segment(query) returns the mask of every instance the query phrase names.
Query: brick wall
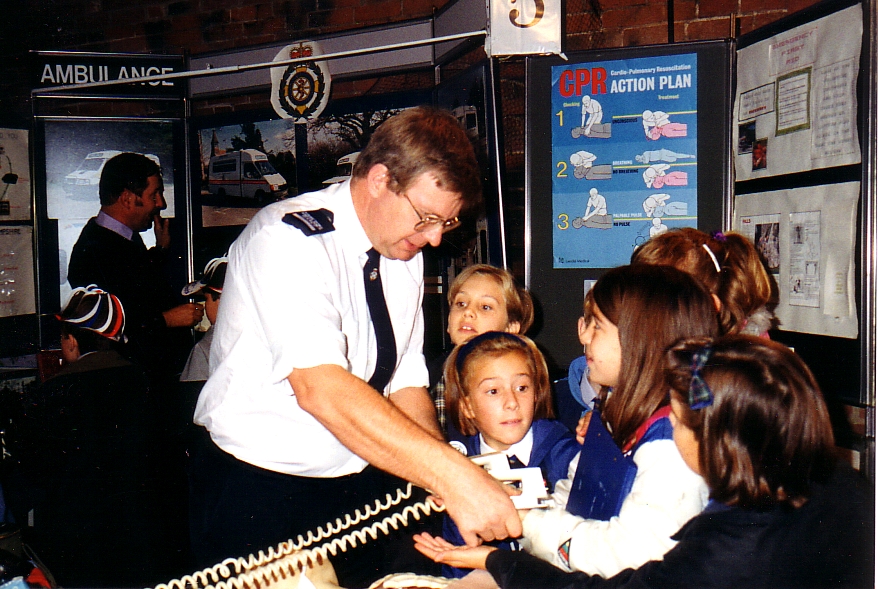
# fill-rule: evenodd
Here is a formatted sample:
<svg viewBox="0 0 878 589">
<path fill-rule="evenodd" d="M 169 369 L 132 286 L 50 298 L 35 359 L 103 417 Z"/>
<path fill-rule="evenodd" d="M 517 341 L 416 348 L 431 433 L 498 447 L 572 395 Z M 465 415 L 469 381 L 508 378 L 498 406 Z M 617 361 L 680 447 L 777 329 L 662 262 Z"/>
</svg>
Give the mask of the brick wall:
<svg viewBox="0 0 878 589">
<path fill-rule="evenodd" d="M 67 50 L 107 52 L 204 53 L 272 43 L 424 17 L 445 6 L 449 0 L 269 0 L 249 2 L 238 0 L 30 0 L 4 3 L 4 15 L 0 22 L 0 38 L 14 41 L 0 44 L 0 55 L 5 71 L 0 84 L 0 117 L 29 117 L 28 88 L 24 86 L 27 50 Z M 567 44 L 570 51 L 668 42 L 667 0 L 567 0 Z M 674 0 L 674 41 L 714 39 L 745 33 L 812 4 L 816 0 Z M 432 83 L 432 75 L 402 78 L 394 82 L 364 81 L 336 87 L 337 92 L 347 95 L 382 92 L 390 88 Z M 224 102 L 220 108 L 249 108 L 259 97 Z"/>
<path fill-rule="evenodd" d="M 288 41 L 429 16 L 447 4 L 447 0 L 213 0 L 21 0 L 5 3 L 0 25 L 0 38 L 11 42 L 0 43 L 0 63 L 4 63 L 0 84 L 0 126 L 29 126 L 30 109 L 26 54 L 28 50 L 66 50 L 112 52 L 139 52 L 200 54 Z M 668 0 L 566 0 L 567 51 L 668 43 Z M 746 33 L 813 4 L 818 0 L 673 0 L 674 42 L 719 39 Z M 523 183 L 524 143 L 524 71 L 522 59 L 513 58 L 498 65 L 508 195 L 514 207 Z M 434 72 L 428 71 L 333 83 L 333 99 L 371 95 L 433 86 Z M 215 98 L 193 102 L 192 115 L 202 115 L 268 108 L 270 98 L 264 93 Z M 485 56 L 480 48 L 443 69 L 444 78 Z M 510 247 L 519 247 L 517 236 L 524 227 L 515 227 Z"/>
</svg>

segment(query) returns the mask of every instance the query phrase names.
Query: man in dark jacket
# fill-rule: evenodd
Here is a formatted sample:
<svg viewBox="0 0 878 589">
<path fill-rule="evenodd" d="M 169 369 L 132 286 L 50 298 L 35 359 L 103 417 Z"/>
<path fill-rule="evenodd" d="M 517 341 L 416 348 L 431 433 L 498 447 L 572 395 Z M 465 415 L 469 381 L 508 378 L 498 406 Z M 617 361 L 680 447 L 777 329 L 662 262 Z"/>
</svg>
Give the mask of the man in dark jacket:
<svg viewBox="0 0 878 589">
<path fill-rule="evenodd" d="M 128 312 L 128 337 L 134 359 L 145 369 L 152 379 L 157 375 L 178 374 L 192 344 L 189 329 L 202 319 L 203 306 L 193 303 L 180 304 L 178 290 L 171 287 L 165 273 L 170 239 L 168 220 L 161 217 L 161 211 L 166 208 L 161 170 L 155 162 L 143 155 L 134 153 L 122 153 L 108 160 L 102 172 L 99 188 L 101 207 L 99 214 L 88 221 L 73 248 L 68 273 L 71 286 L 76 287 L 96 284 L 119 297 Z M 139 234 L 153 227 L 157 247 L 147 250 Z"/>
</svg>

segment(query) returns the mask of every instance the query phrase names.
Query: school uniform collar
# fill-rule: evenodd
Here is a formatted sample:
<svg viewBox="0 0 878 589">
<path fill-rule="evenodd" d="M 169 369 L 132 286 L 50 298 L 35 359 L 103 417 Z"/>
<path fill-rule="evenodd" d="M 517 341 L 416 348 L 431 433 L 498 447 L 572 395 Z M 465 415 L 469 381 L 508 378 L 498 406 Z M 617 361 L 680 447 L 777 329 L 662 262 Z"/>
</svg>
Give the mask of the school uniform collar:
<svg viewBox="0 0 878 589">
<path fill-rule="evenodd" d="M 514 456 L 524 465 L 528 466 L 533 446 L 533 430 L 531 426 L 524 438 L 503 452 L 507 457 Z M 482 454 L 493 453 L 497 452 L 486 443 L 481 433 L 479 434 L 480 452 Z"/>
</svg>

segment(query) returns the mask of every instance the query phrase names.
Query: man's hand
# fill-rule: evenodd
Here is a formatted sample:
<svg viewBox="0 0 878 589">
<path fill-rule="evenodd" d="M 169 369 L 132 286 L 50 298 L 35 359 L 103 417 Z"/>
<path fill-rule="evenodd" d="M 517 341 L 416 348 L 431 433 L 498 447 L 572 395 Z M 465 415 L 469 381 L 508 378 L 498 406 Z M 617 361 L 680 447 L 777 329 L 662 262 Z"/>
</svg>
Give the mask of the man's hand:
<svg viewBox="0 0 878 589">
<path fill-rule="evenodd" d="M 171 237 L 169 231 L 169 219 L 161 217 L 159 214 L 156 214 L 153 220 L 153 229 L 157 246 L 162 249 L 169 249 L 171 244 Z"/>
<path fill-rule="evenodd" d="M 434 537 L 427 533 L 421 533 L 414 536 L 415 548 L 433 561 L 460 568 L 475 569 L 485 569 L 487 556 L 498 548 L 485 546 L 472 547 L 462 546 L 456 546 L 439 537 Z"/>
<path fill-rule="evenodd" d="M 195 303 L 187 303 L 170 309 L 162 313 L 167 327 L 192 327 L 201 321 L 204 311 L 203 305 Z"/>
<path fill-rule="evenodd" d="M 457 525 L 462 537 L 468 546 L 477 546 L 483 541 L 491 541 L 519 537 L 522 532 L 521 521 L 505 487 L 480 467 L 473 465 L 473 469 L 456 476 L 449 489 L 440 489 L 436 492 L 442 497 L 448 513 Z"/>
<path fill-rule="evenodd" d="M 311 414 L 346 446 L 371 464 L 432 491 L 443 500 L 449 514 L 457 524 L 465 543 L 476 546 L 482 541 L 521 536 L 521 522 L 511 500 L 499 482 L 448 444 L 438 440 L 362 380 L 336 365 L 322 365 L 310 368 L 295 369 L 288 378 L 301 408 Z"/>
</svg>

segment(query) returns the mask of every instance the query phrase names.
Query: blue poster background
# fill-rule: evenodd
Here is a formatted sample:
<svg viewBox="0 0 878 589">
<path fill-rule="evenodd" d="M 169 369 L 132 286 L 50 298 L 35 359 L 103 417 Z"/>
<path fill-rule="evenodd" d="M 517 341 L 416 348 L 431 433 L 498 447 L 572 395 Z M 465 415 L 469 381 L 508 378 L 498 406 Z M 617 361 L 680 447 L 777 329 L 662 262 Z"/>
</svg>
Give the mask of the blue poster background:
<svg viewBox="0 0 878 589">
<path fill-rule="evenodd" d="M 652 235 L 677 227 L 697 225 L 697 54 L 678 55 L 562 65 L 552 67 L 552 160 L 553 240 L 554 268 L 609 268 L 627 263 L 634 248 Z"/>
</svg>

